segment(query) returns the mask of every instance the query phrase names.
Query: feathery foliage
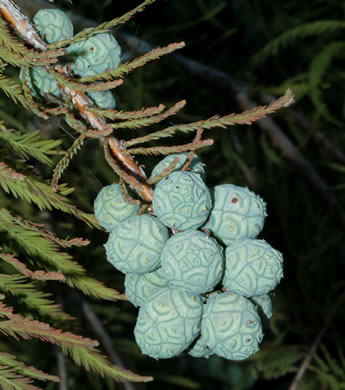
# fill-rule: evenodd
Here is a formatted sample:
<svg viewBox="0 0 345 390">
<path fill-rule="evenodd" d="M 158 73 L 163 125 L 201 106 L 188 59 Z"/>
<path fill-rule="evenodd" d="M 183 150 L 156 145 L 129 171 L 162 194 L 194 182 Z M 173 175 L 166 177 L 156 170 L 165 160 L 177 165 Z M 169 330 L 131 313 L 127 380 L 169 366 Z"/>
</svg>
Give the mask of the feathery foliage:
<svg viewBox="0 0 345 390">
<path fill-rule="evenodd" d="M 312 22 L 306 23 L 290 29 L 284 32 L 272 40 L 253 57 L 253 64 L 260 65 L 265 61 L 280 54 L 284 49 L 296 45 L 299 40 L 303 40 L 312 37 L 320 42 L 320 45 L 315 45 L 314 53 L 309 60 L 309 69 L 306 80 L 308 89 L 307 91 L 315 108 L 315 119 L 321 116 L 337 126 L 341 126 L 341 122 L 335 119 L 330 112 L 330 107 L 325 103 L 322 95 L 325 83 L 324 79 L 328 72 L 332 60 L 336 57 L 343 57 L 345 40 L 335 40 L 330 43 L 324 39 L 327 35 L 330 39 L 334 34 L 335 38 L 345 27 L 344 22 L 339 20 L 318 20 Z"/>
<path fill-rule="evenodd" d="M 34 178 L 29 178 L 22 174 L 17 172 L 2 162 L 0 162 L 0 179 L 1 177 L 0 185 L 6 193 L 11 193 L 14 197 L 23 199 L 27 201 L 36 204 L 40 210 L 46 209 L 51 210 L 54 208 L 73 215 L 77 218 L 85 222 L 91 226 L 97 227 L 98 225 L 93 215 L 85 213 L 79 210 L 74 206 L 68 204 L 68 199 L 53 191 L 50 186 Z"/>
<path fill-rule="evenodd" d="M 16 360 L 15 356 L 5 353 L 0 353 L 0 364 L 9 368 L 13 369 L 17 374 L 24 375 L 30 378 L 39 380 L 44 381 L 50 381 L 59 382 L 59 378 L 53 375 L 47 374 L 33 367 L 29 366 L 25 366 L 23 363 Z"/>
<path fill-rule="evenodd" d="M 79 238 L 61 239 L 54 233 L 44 228 L 42 224 L 38 224 L 13 215 L 4 208 L 0 208 L 0 236 L 1 244 L 0 261 L 0 283 L 1 299 L 16 305 L 16 311 L 23 314 L 15 314 L 13 309 L 0 302 L 1 310 L 0 332 L 16 339 L 22 338 L 26 340 L 32 338 L 58 345 L 64 353 L 70 355 L 77 365 L 81 365 L 87 370 L 111 377 L 116 380 L 146 381 L 152 378 L 137 375 L 112 364 L 94 348 L 99 343 L 53 327 L 43 320 L 61 326 L 71 321 L 71 317 L 63 312 L 60 306 L 54 302 L 52 294 L 41 290 L 42 283 L 62 282 L 96 298 L 112 300 L 125 299 L 124 296 L 88 275 L 83 267 L 72 259 L 71 255 L 59 249 L 89 245 L 89 241 Z M 6 126 L 5 122 L 0 123 L 0 148 L 3 160 L 0 164 L 0 185 L 4 193 L 34 204 L 40 210 L 58 210 L 78 218 L 89 226 L 99 227 L 93 215 L 83 212 L 71 204 L 63 194 L 71 191 L 64 185 L 58 186 L 57 182 L 72 157 L 81 146 L 86 135 L 82 134 L 56 166 L 52 185 L 47 185 L 26 162 L 36 161 L 48 166 L 54 165 L 53 159 L 63 141 L 49 139 L 43 140 L 39 131 L 21 133 Z M 47 51 L 40 53 L 25 45 L 12 34 L 4 19 L 0 18 L 1 63 L 24 68 L 32 66 L 48 66 L 58 61 L 58 56 L 64 53 L 63 49 Z M 5 389 L 38 389 L 33 383 L 33 379 L 59 381 L 56 377 L 26 366 L 7 353 L 0 355 L 0 386 Z M 54 108 L 37 103 L 33 97 L 24 71 L 22 71 L 22 87 L 14 82 L 4 73 L 0 75 L 0 87 L 14 103 L 20 102 L 25 108 L 31 108 L 34 113 L 45 119 L 69 111 L 68 106 Z M 51 69 L 47 68 L 60 84 L 62 88 L 73 88 L 77 91 L 102 91 L 120 85 L 123 80 L 86 85 L 76 83 Z M 70 99 L 66 99 L 66 104 L 70 105 Z M 7 5 L 0 2 L 0 8 Z M 20 160 L 12 159 L 16 155 Z"/>
<path fill-rule="evenodd" d="M 10 148 L 21 157 L 27 160 L 33 158 L 43 163 L 51 166 L 53 162 L 49 156 L 61 143 L 61 140 L 42 140 L 39 134 L 39 130 L 25 134 L 20 134 L 19 132 L 12 129 L 8 129 L 2 124 L 0 124 L 0 138 L 2 142 L 7 143 Z"/>
<path fill-rule="evenodd" d="M 184 47 L 186 43 L 181 42 L 179 43 L 174 43 L 162 48 L 158 48 L 154 49 L 140 57 L 130 62 L 124 63 L 120 65 L 112 71 L 106 71 L 94 76 L 84 77 L 80 78 L 80 82 L 84 83 L 87 82 L 93 82 L 101 80 L 109 80 L 118 77 L 122 78 L 123 77 L 132 71 L 142 66 L 151 61 L 157 60 L 161 57 Z"/>
<path fill-rule="evenodd" d="M 20 102 L 24 107 L 28 107 L 28 106 L 23 95 L 22 90 L 19 84 L 17 84 L 5 77 L 4 75 L 0 74 L 0 89 L 9 97 L 14 101 L 14 103 Z"/>
<path fill-rule="evenodd" d="M 107 22 L 105 22 L 94 28 L 84 30 L 79 33 L 70 39 L 62 40 L 54 44 L 52 44 L 48 47 L 57 48 L 66 46 L 66 45 L 80 41 L 99 33 L 124 23 L 130 20 L 136 14 L 141 12 L 149 5 L 155 2 L 157 0 L 145 0 L 138 6 L 134 8 L 120 17 Z"/>
<path fill-rule="evenodd" d="M 324 34 L 336 32 L 345 29 L 345 23 L 340 21 L 334 20 L 318 20 L 318 21 L 307 23 L 293 28 L 285 32 L 267 44 L 254 58 L 254 62 L 262 62 L 270 57 L 277 55 L 278 53 L 289 45 L 293 44 L 299 39 L 304 39 L 310 37 L 320 36 L 324 36 Z"/>
</svg>

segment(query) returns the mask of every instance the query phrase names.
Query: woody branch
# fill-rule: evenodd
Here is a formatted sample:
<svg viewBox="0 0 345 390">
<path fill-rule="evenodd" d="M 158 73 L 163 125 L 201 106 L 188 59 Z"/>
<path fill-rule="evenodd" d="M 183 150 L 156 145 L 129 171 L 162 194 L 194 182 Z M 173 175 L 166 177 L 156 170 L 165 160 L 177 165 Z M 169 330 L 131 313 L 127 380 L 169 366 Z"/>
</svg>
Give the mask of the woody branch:
<svg viewBox="0 0 345 390">
<path fill-rule="evenodd" d="M 102 136 L 102 143 L 108 147 L 113 155 L 121 164 L 125 169 L 131 173 L 124 178 L 129 186 L 134 189 L 143 200 L 150 202 L 152 199 L 152 188 L 147 182 L 146 176 L 144 172 L 129 154 L 124 153 L 119 140 L 114 137 L 110 137 L 112 130 L 100 116 L 93 112 L 88 111 L 88 107 L 93 106 L 92 102 L 83 92 L 74 90 L 58 83 L 61 90 L 65 97 L 68 97 L 74 106 L 79 112 L 81 116 L 85 119 L 92 129 L 93 129 L 107 136 Z M 4 20 L 8 22 L 21 38 L 36 49 L 42 51 L 49 51 L 46 44 L 32 25 L 29 20 L 13 2 L 12 0 L 0 0 L 0 12 Z M 56 65 L 54 70 L 71 78 L 71 75 L 65 67 L 60 65 Z M 46 68 L 49 72 L 49 67 Z"/>
</svg>

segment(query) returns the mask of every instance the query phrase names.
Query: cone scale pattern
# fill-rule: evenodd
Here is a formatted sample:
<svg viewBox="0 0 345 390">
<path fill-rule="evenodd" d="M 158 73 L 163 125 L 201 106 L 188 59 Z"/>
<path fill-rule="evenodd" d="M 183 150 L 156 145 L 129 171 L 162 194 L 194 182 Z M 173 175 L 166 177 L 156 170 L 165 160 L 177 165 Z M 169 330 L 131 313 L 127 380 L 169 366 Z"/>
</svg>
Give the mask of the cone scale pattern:
<svg viewBox="0 0 345 390">
<path fill-rule="evenodd" d="M 114 230 L 119 224 L 137 213 L 139 209 L 139 205 L 135 205 L 127 203 L 123 197 L 121 193 L 120 184 L 113 184 L 103 187 L 102 189 L 98 194 L 94 202 L 94 209 L 96 218 L 100 225 L 108 231 L 110 232 Z"/>
<path fill-rule="evenodd" d="M 109 33 L 100 33 L 102 34 L 97 34 L 85 40 L 76 43 L 69 46 L 67 50 L 68 54 L 75 58 L 74 64 L 71 66 L 73 73 L 81 77 L 93 76 L 106 71 L 115 69 L 120 64 L 121 58 L 121 49 L 115 38 Z"/>
<path fill-rule="evenodd" d="M 225 292 L 221 293 L 214 293 L 210 295 L 204 308 L 204 312 L 202 320 L 201 331 L 204 337 L 205 343 L 211 351 L 219 356 L 232 360 L 242 360 L 247 358 L 259 350 L 258 346 L 261 341 L 263 336 L 261 322 L 254 306 L 249 300 L 239 295 Z"/>
<path fill-rule="evenodd" d="M 174 172 L 159 182 L 155 188 L 152 203 L 154 211 L 159 219 L 168 227 L 178 230 L 186 230 L 197 229 L 206 221 L 212 206 L 210 194 L 208 189 L 205 184 L 199 176 L 193 173 L 183 171 L 179 172 Z"/>
<path fill-rule="evenodd" d="M 46 95 L 50 95 L 56 98 L 61 98 L 63 96 L 57 83 L 50 74 L 46 71 L 44 67 L 34 67 L 25 69 L 25 77 L 27 81 L 28 86 L 34 98 L 39 101 L 44 101 Z M 19 76 L 20 80 L 22 80 L 22 70 Z"/>
<path fill-rule="evenodd" d="M 214 239 L 199 231 L 187 231 L 175 235 L 168 240 L 162 252 L 161 260 L 163 272 L 165 276 L 169 281 L 169 286 L 177 288 L 195 294 L 201 294 L 212 290 L 221 280 L 223 273 L 223 250 Z"/>
<path fill-rule="evenodd" d="M 212 354 L 208 346 L 206 345 L 204 336 L 202 335 L 200 335 L 196 341 L 189 350 L 188 353 L 190 355 L 194 357 L 202 357 L 207 358 L 212 355 Z"/>
<path fill-rule="evenodd" d="M 215 187 L 212 193 L 214 200 L 214 205 L 208 222 L 205 227 L 213 233 L 227 245 L 244 238 L 255 238 L 262 230 L 266 213 L 266 208 L 265 204 L 261 198 L 250 191 L 246 188 L 240 187 L 230 184 L 223 184 Z"/>
<path fill-rule="evenodd" d="M 223 285 L 229 292 L 233 292 L 248 297 L 266 294 L 276 287 L 283 275 L 282 264 L 282 257 L 281 253 L 274 249 L 267 243 L 263 240 L 245 239 L 234 244 L 234 245 L 227 247 L 226 252 L 225 273 L 223 281 Z"/>
<path fill-rule="evenodd" d="M 188 347 L 200 332 L 200 324 L 202 313 L 202 304 L 200 296 L 193 296 L 180 290 L 169 288 L 153 296 L 140 308 L 137 321 L 134 332 L 136 341 L 143 353 L 157 359 L 163 359 L 173 357 L 179 354 Z"/>
<path fill-rule="evenodd" d="M 161 267 L 156 270 L 152 272 L 143 274 L 127 273 L 125 280 L 125 293 L 130 302 L 137 306 L 141 306 L 149 298 L 155 293 L 168 285 L 168 281 L 165 277 L 162 271 Z"/>
<path fill-rule="evenodd" d="M 38 31 L 44 40 L 48 43 L 53 43 L 57 42 L 61 40 L 68 39 L 73 37 L 73 26 L 70 19 L 65 13 L 60 10 L 56 9 L 43 9 L 38 11 L 34 17 L 33 21 Z"/>
<path fill-rule="evenodd" d="M 160 258 L 161 252 L 168 238 L 168 231 L 158 219 L 152 216 L 146 215 L 130 217 L 118 227 L 115 232 L 111 233 L 107 242 L 105 245 L 107 258 L 112 265 L 119 270 L 124 273 L 130 272 L 135 273 L 142 274 L 156 270 L 160 265 Z"/>
</svg>

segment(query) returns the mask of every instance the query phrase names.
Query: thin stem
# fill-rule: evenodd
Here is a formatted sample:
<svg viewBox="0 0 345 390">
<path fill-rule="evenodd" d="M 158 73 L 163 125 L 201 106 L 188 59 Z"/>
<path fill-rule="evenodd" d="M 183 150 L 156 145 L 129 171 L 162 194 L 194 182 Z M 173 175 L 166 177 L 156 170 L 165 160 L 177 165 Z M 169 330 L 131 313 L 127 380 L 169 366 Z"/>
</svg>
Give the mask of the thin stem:
<svg viewBox="0 0 345 390">
<path fill-rule="evenodd" d="M 0 11 L 2 16 L 25 41 L 37 49 L 46 52 L 48 48 L 28 19 L 14 3 L 12 0 L 0 0 Z M 139 196 L 143 196 L 144 201 L 150 199 L 150 193 L 152 198 L 152 190 L 146 183 L 146 176 L 144 172 L 132 158 L 129 154 L 123 153 L 122 149 L 117 146 L 121 144 L 116 138 L 112 137 L 110 146 L 112 151 L 116 157 L 124 166 L 128 170 L 133 173 L 130 181 L 127 181 L 128 175 L 123 179 L 136 190 Z M 71 100 L 71 102 L 79 112 L 81 116 L 85 119 L 92 129 L 98 130 L 104 134 L 112 134 L 112 129 L 108 127 L 107 122 L 101 117 L 94 112 L 88 111 L 88 107 L 93 105 L 92 101 L 82 92 L 64 86 L 58 83 L 59 87 L 66 98 Z M 71 77 L 71 75 L 67 70 L 67 66 L 55 65 L 54 70 L 67 77 Z M 50 68 L 46 66 L 46 70 L 49 72 Z M 133 181 L 136 184 L 133 186 Z"/>
<path fill-rule="evenodd" d="M 59 385 L 59 390 L 68 390 L 67 383 L 67 374 L 65 361 L 65 357 L 61 351 L 58 347 L 55 347 L 56 354 L 57 358 L 57 362 L 59 377 L 60 380 Z"/>
<path fill-rule="evenodd" d="M 131 175 L 123 169 L 114 159 L 111 154 L 110 150 L 115 154 L 120 147 L 120 143 L 114 142 L 115 138 L 111 137 L 110 141 L 114 141 L 109 143 L 109 137 L 101 140 L 103 147 L 106 160 L 115 173 L 125 181 L 129 184 L 129 186 L 135 190 L 141 197 L 143 199 L 148 202 L 151 202 L 153 197 L 153 193 L 152 189 L 150 185 L 146 183 L 146 176 L 144 183 L 140 182 L 140 176 L 135 177 L 135 173 L 131 172 Z"/>
<path fill-rule="evenodd" d="M 59 390 L 68 390 L 67 381 L 68 379 L 66 367 L 66 360 L 64 355 L 61 350 L 61 349 L 56 346 L 55 349 L 57 360 L 57 364 L 60 382 L 59 383 Z M 60 304 L 62 309 L 64 309 L 64 303 L 61 294 L 58 294 L 57 300 L 59 304 Z M 49 217 L 51 217 L 51 215 L 49 212 Z"/>
<path fill-rule="evenodd" d="M 82 310 L 83 314 L 89 323 L 91 327 L 97 336 L 100 340 L 110 358 L 111 362 L 115 364 L 120 367 L 125 368 L 124 362 L 119 354 L 114 350 L 111 337 L 107 332 L 97 315 L 85 299 L 81 298 Z M 129 383 L 125 382 L 122 386 L 127 390 L 133 390 L 135 389 L 133 385 Z"/>
<path fill-rule="evenodd" d="M 344 302 L 345 298 L 345 291 L 340 297 L 336 304 L 332 308 L 327 318 L 325 323 L 319 332 L 306 356 L 298 370 L 296 375 L 294 379 L 289 388 L 289 390 L 298 390 L 298 383 L 301 379 L 305 373 L 310 364 L 313 357 L 320 344 L 322 339 L 331 323 L 335 315 L 340 308 Z"/>
</svg>

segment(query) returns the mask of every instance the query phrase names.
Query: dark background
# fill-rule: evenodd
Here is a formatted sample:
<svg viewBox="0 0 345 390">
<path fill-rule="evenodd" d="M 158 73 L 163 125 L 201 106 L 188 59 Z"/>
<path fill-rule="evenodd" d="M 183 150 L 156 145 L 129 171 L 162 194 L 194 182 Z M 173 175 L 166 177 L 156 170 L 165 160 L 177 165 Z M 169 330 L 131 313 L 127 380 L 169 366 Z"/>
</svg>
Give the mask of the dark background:
<svg viewBox="0 0 345 390">
<path fill-rule="evenodd" d="M 177 53 L 199 62 L 189 71 L 171 55 L 130 73 L 116 93 L 118 109 L 132 110 L 164 103 L 168 106 L 182 99 L 187 99 L 187 105 L 180 113 L 163 124 L 197 121 L 218 114 L 224 115 L 244 110 L 243 95 L 251 105 L 265 104 L 283 94 L 289 86 L 295 94 L 295 104 L 272 115 L 270 121 L 250 126 L 236 126 L 208 131 L 206 135 L 215 139 L 215 145 L 199 152 L 200 159 L 207 165 L 207 182 L 209 186 L 225 183 L 247 186 L 265 199 L 269 213 L 261 237 L 284 254 L 284 278 L 272 295 L 274 314 L 266 333 L 260 352 L 247 361 L 238 363 L 218 358 L 198 359 L 185 355 L 164 361 L 155 361 L 142 355 L 135 344 L 133 334 L 136 311 L 129 303 L 89 301 L 111 336 L 114 348 L 129 369 L 141 374 L 155 376 L 155 382 L 137 387 L 152 389 L 198 388 L 241 389 L 288 389 L 305 356 L 312 356 L 298 389 L 343 389 L 345 381 L 344 305 L 345 246 L 344 241 L 345 138 L 344 125 L 344 24 L 345 2 L 338 0 L 329 1 L 311 0 L 306 2 L 287 0 L 283 2 L 263 0 L 158 0 L 113 33 L 124 49 L 125 60 L 139 54 L 123 40 L 123 33 L 128 33 L 155 46 L 184 41 L 187 47 Z M 76 189 L 70 198 L 81 208 L 91 212 L 93 200 L 102 186 L 113 182 L 115 178 L 96 142 L 87 142 L 62 179 Z M 57 213 L 52 213 L 50 221 L 57 233 L 64 236 L 84 236 L 91 240 L 91 246 L 71 253 L 92 274 L 109 286 L 123 291 L 123 277 L 106 260 L 103 246 L 107 234 L 86 228 L 82 223 Z M 73 7 L 62 1 L 54 3 L 71 12 L 86 27 L 90 20 L 97 23 L 119 16 L 138 5 L 139 1 L 103 1 L 73 0 Z M 86 373 L 67 360 L 69 389 L 118 389 L 111 380 Z M 49 372 L 56 372 L 56 359 L 52 347 L 26 341 L 17 348 L 30 357 L 30 362 Z M 64 139 L 65 149 L 72 145 L 72 132 L 63 121 L 41 122 L 27 114 L 21 113 L 29 127 L 40 127 L 46 136 Z M 55 289 L 67 311 L 79 319 L 74 329 L 91 337 L 96 337 L 82 313 L 80 301 L 71 299 L 71 291 L 60 287 Z M 151 157 L 140 160 L 148 174 L 160 159 Z M 289 34 L 263 57 L 263 48 L 284 33 Z M 22 7 L 28 13 L 45 2 L 32 1 Z M 186 143 L 188 136 L 179 136 L 166 142 L 171 144 Z M 224 79 L 215 78 L 214 69 L 224 72 Z M 202 75 L 198 74 L 198 64 L 208 65 Z M 312 346 L 319 347 L 314 355 L 308 352 Z M 37 219 L 34 211 L 26 210 L 27 215 Z M 52 389 L 56 385 L 47 384 L 46 389 Z M 299 26 L 299 31 L 286 33 Z M 1 100 L 0 110 L 6 104 Z"/>
</svg>

